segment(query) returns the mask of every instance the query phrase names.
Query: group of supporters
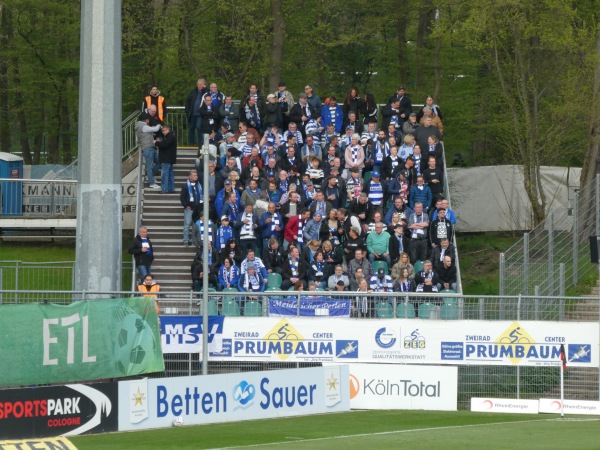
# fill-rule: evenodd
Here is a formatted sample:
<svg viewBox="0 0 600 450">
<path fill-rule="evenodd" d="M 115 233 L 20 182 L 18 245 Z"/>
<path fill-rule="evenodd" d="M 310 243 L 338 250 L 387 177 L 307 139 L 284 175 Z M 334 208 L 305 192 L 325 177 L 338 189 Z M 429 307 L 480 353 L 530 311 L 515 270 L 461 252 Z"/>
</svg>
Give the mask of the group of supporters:
<svg viewBox="0 0 600 450">
<path fill-rule="evenodd" d="M 202 210 L 204 180 L 201 159 L 181 192 L 181 204 L 190 212 L 191 232 L 184 223 L 184 244 L 197 246 L 198 251 L 191 268 L 194 288 L 199 290 L 205 280 L 218 290 L 235 288 L 240 291 L 263 291 L 269 287 L 268 280 L 280 280 L 268 275 L 275 272 L 281 276 L 281 289 L 423 292 L 456 289 L 455 251 L 452 244 L 456 219 L 444 195 L 442 129 L 442 112 L 430 96 L 416 114 L 403 86 L 379 109 L 371 93 L 362 98 L 352 88 L 341 103 L 333 96 L 322 101 L 308 84 L 296 102 L 282 81 L 277 91 L 264 97 L 253 84 L 240 104 L 236 105 L 213 84 L 208 88 L 203 80 L 198 80 L 197 88 L 189 94 L 186 103 L 190 141 L 210 151 L 209 186 L 210 217 L 205 221 Z M 208 230 L 210 274 L 203 274 L 202 251 L 205 230 Z"/>
</svg>

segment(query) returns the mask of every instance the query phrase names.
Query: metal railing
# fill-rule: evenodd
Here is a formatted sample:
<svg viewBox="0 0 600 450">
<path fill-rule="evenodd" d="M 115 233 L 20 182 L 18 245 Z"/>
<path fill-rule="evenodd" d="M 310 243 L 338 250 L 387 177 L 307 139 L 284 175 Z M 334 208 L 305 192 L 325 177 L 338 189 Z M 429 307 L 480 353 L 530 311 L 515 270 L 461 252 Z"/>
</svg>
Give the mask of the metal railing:
<svg viewBox="0 0 600 450">
<path fill-rule="evenodd" d="M 564 295 L 567 290 L 573 287 L 586 278 L 596 278 L 596 267 L 591 263 L 588 236 L 600 235 L 600 177 L 597 176 L 593 182 L 575 192 L 572 201 L 572 207 L 567 210 L 550 213 L 546 219 L 532 230 L 524 234 L 522 239 L 500 255 L 500 295 Z"/>
<path fill-rule="evenodd" d="M 216 313 L 234 315 L 237 309 L 230 306 L 232 302 L 238 303 L 239 313 L 243 315 L 254 302 L 259 302 L 263 316 L 269 313 L 269 299 L 286 299 L 293 302 L 315 302 L 314 296 L 325 296 L 338 299 L 349 299 L 358 305 L 365 296 L 374 303 L 386 303 L 393 307 L 394 314 L 406 312 L 406 305 L 419 306 L 415 311 L 419 315 L 421 303 L 454 303 L 443 299 L 455 299 L 457 314 L 445 320 L 448 327 L 452 327 L 452 320 L 456 318 L 475 320 L 535 320 L 548 321 L 549 331 L 554 321 L 599 322 L 598 299 L 581 297 L 469 296 L 453 294 L 421 294 L 334 292 L 313 291 L 309 292 L 269 291 L 260 293 L 224 292 L 209 292 L 209 307 L 216 304 Z M 558 398 L 560 382 L 559 368 L 555 366 L 532 367 L 487 365 L 458 365 L 458 404 L 460 409 L 469 409 L 470 397 L 519 398 L 523 399 Z M 92 300 L 106 298 L 138 297 L 140 293 L 127 291 L 96 293 L 77 291 L 0 290 L 1 306 L 18 303 L 70 303 L 77 300 Z M 599 372 L 598 367 L 572 367 L 565 374 L 565 399 L 598 400 Z M 321 363 L 233 361 L 208 361 L 208 374 L 248 371 L 256 371 L 315 366 Z M 159 298 L 161 316 L 172 315 L 199 315 L 203 306 L 200 292 L 183 291 Z M 165 371 L 150 376 L 163 377 L 202 375 L 202 366 L 199 353 L 164 354 Z M 403 326 L 419 327 L 423 319 L 401 318 Z M 358 317 L 354 320 L 380 320 L 375 307 L 375 315 Z M 310 319 L 326 324 L 335 318 L 314 317 Z M 426 314 L 424 319 L 441 318 L 437 305 L 436 314 Z"/>
</svg>

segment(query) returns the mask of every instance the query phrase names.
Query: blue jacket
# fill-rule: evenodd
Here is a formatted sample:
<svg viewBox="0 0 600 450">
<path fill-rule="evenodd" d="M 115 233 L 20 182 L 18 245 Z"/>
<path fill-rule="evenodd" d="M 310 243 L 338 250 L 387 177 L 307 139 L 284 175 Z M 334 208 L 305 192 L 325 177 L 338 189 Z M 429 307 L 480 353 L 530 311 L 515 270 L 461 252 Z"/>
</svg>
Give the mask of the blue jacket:
<svg viewBox="0 0 600 450">
<path fill-rule="evenodd" d="M 231 238 L 235 238 L 234 232 L 231 226 L 223 227 L 225 226 L 221 226 L 217 229 L 216 236 L 216 249 L 219 253 L 223 247 L 224 248 L 227 242 Z"/>
<path fill-rule="evenodd" d="M 419 202 L 423 204 L 423 210 L 425 211 L 431 206 L 432 198 L 432 192 L 428 186 L 424 185 L 422 190 L 418 188 L 416 184 L 411 187 L 409 195 L 409 207 L 414 210 L 414 205 Z"/>
<path fill-rule="evenodd" d="M 284 226 L 283 217 L 276 211 L 272 216 L 268 211 L 261 216 L 259 226 L 262 232 L 262 239 L 268 239 L 273 236 L 279 237 L 279 236 L 283 235 Z M 272 230 L 271 227 L 272 223 L 267 223 L 266 220 L 272 217 L 277 217 L 279 221 L 279 226 L 281 230 L 280 231 Z"/>
<path fill-rule="evenodd" d="M 240 271 L 238 267 L 234 264 L 232 267 L 233 271 L 233 275 L 232 279 L 229 283 L 231 288 L 232 287 L 236 287 L 238 284 L 240 276 Z M 227 286 L 227 282 L 225 280 L 223 275 L 224 271 L 224 265 L 222 265 L 219 270 L 218 275 L 218 281 L 220 285 L 224 288 L 228 287 Z"/>
<path fill-rule="evenodd" d="M 217 194 L 215 201 L 215 208 L 217 213 L 217 217 L 221 218 L 222 209 L 224 205 L 226 202 L 226 200 L 224 196 L 225 192 L 225 188 L 222 188 Z M 236 203 L 237 206 L 239 211 L 241 208 L 241 195 L 236 191 L 237 198 Z"/>
<path fill-rule="evenodd" d="M 335 120 L 335 132 L 339 134 L 342 131 L 344 119 L 343 111 L 340 105 L 336 105 Z M 324 105 L 321 110 L 322 122 L 323 126 L 326 127 L 332 122 L 332 118 L 330 110 L 328 105 Z"/>
</svg>

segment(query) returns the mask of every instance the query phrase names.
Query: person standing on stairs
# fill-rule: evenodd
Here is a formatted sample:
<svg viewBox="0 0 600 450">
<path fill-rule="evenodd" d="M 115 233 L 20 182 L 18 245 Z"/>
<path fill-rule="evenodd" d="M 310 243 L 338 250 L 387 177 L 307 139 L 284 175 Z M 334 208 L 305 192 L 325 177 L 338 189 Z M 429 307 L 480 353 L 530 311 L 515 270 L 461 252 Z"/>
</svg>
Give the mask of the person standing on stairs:
<svg viewBox="0 0 600 450">
<path fill-rule="evenodd" d="M 192 216 L 195 208 L 198 208 L 203 202 L 203 193 L 202 188 L 198 181 L 198 175 L 196 170 L 191 170 L 189 173 L 189 177 L 185 184 L 182 187 L 180 195 L 180 200 L 184 210 L 183 239 L 183 245 L 190 246 L 190 228 L 192 224 Z"/>
<path fill-rule="evenodd" d="M 157 149 L 156 151 L 154 140 L 154 133 L 161 129 L 161 125 L 151 126 L 149 124 L 152 117 L 146 113 L 141 113 L 137 120 L 135 127 L 136 134 L 142 154 L 145 160 L 145 167 L 147 180 L 150 188 L 155 189 L 160 188 L 155 183 L 154 176 L 156 172 L 155 162 Z"/>
<path fill-rule="evenodd" d="M 140 285 L 147 275 L 151 274 L 151 267 L 154 257 L 152 243 L 148 236 L 148 231 L 146 227 L 142 225 L 139 229 L 138 233 L 134 239 L 128 250 L 129 253 L 134 256 L 137 270 L 140 278 Z"/>
<path fill-rule="evenodd" d="M 176 164 L 177 150 L 177 139 L 170 126 L 163 126 L 161 130 L 162 134 L 162 139 L 156 139 L 155 143 L 159 151 L 159 161 L 161 164 L 161 193 L 170 193 L 175 192 L 174 176 L 173 165 Z"/>
</svg>

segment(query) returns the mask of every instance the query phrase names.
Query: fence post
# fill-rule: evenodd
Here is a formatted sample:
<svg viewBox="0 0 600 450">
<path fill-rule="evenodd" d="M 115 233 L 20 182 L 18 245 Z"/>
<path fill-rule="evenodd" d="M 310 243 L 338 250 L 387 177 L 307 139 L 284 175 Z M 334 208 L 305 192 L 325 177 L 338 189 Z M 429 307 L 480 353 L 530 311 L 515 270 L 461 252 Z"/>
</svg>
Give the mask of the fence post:
<svg viewBox="0 0 600 450">
<path fill-rule="evenodd" d="M 559 304 L 559 320 L 564 320 L 565 306 L 565 264 L 561 263 L 559 266 L 559 276 L 560 288 L 559 293 L 560 297 Z"/>
<path fill-rule="evenodd" d="M 548 271 L 549 277 L 547 278 L 549 282 L 550 286 L 550 290 L 549 295 L 555 295 L 556 290 L 555 289 L 554 264 L 554 234 L 553 213 L 549 213 L 548 218 Z"/>
<path fill-rule="evenodd" d="M 301 298 L 301 294 L 300 296 L 301 291 L 298 291 L 297 294 L 297 317 L 300 317 L 300 313 L 301 305 L 300 306 Z"/>
<path fill-rule="evenodd" d="M 534 309 L 535 307 L 534 314 L 534 319 L 536 320 L 540 320 L 539 317 L 539 286 L 535 286 L 534 295 L 535 295 L 534 302 Z"/>
<path fill-rule="evenodd" d="M 578 218 L 579 214 L 579 204 L 578 200 L 579 193 L 575 191 L 573 210 L 573 229 L 572 236 L 573 240 L 572 253 L 572 259 L 573 263 L 572 268 L 572 283 L 574 287 L 577 284 L 578 280 L 578 254 L 579 224 Z"/>
<path fill-rule="evenodd" d="M 522 295 L 520 294 L 518 295 L 517 304 L 517 320 L 521 320 L 521 311 L 522 299 Z"/>
<path fill-rule="evenodd" d="M 530 292 L 529 287 L 529 275 L 530 271 L 529 254 L 529 233 L 525 232 L 523 236 L 523 264 L 524 284 L 524 288 L 522 291 L 525 295 L 529 295 Z"/>
<path fill-rule="evenodd" d="M 479 300 L 479 320 L 484 320 L 485 316 L 485 302 L 484 298 L 480 297 Z"/>
<path fill-rule="evenodd" d="M 502 251 L 499 256 L 499 282 L 500 284 L 499 289 L 499 293 L 501 296 L 505 295 L 505 255 Z"/>
</svg>

